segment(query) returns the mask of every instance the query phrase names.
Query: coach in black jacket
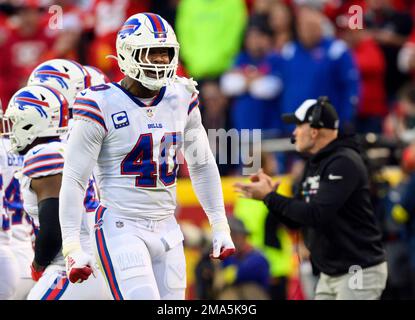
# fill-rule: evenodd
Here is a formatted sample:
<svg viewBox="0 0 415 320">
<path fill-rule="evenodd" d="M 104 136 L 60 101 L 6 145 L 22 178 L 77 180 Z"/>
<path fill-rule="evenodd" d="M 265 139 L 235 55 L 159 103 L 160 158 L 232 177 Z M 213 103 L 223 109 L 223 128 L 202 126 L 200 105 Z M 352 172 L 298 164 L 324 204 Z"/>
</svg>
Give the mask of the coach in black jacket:
<svg viewBox="0 0 415 320">
<path fill-rule="evenodd" d="M 294 199 L 277 194 L 271 178 L 260 171 L 251 178 L 252 183 L 248 184 L 236 183 L 237 190 L 248 197 L 264 201 L 269 210 L 284 223 L 290 227 L 303 227 L 305 243 L 310 252 L 312 263 L 320 272 L 320 278 L 316 290 L 315 299 L 378 299 L 386 285 L 387 269 L 383 247 L 381 241 L 381 233 L 376 220 L 370 200 L 368 174 L 359 152 L 358 145 L 353 138 L 338 138 L 338 114 L 325 96 L 315 100 L 307 100 L 292 114 L 283 114 L 283 120 L 288 123 L 297 123 L 293 136 L 297 151 L 309 154 L 300 188 Z"/>
</svg>

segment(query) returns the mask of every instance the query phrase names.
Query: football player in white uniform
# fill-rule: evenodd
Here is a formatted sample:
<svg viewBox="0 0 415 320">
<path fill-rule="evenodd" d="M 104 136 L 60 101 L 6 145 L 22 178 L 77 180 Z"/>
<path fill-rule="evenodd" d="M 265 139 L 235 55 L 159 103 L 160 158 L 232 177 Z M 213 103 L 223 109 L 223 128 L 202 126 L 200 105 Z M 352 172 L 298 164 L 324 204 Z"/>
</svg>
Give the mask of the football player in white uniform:
<svg viewBox="0 0 415 320">
<path fill-rule="evenodd" d="M 73 60 L 65 59 L 54 59 L 43 62 L 34 69 L 29 77 L 27 85 L 46 85 L 55 89 L 65 96 L 70 108 L 74 101 L 77 93 L 91 86 L 91 76 L 83 66 Z"/>
<path fill-rule="evenodd" d="M 15 299 L 24 299 L 27 295 L 35 282 L 31 279 L 30 265 L 33 260 L 34 256 L 32 245 L 33 231 L 34 231 L 30 217 L 24 212 L 20 194 L 20 188 L 18 180 L 11 175 L 11 180 L 3 179 L 5 192 L 5 204 L 11 218 L 12 228 L 12 249 L 20 268 L 20 279 L 15 297 Z M 46 85 L 55 89 L 64 95 L 69 103 L 69 114 L 71 119 L 71 104 L 73 104 L 76 94 L 90 86 L 104 83 L 109 81 L 105 74 L 98 69 L 90 66 L 84 67 L 75 61 L 66 59 L 53 59 L 44 62 L 37 66 L 32 72 L 28 81 L 28 85 Z M 8 158 L 6 170 L 15 172 L 23 164 L 21 155 L 8 153 Z M 10 143 L 7 138 L 2 140 L 6 150 L 10 150 Z M 91 191 L 93 187 L 92 182 L 88 189 Z"/>
<path fill-rule="evenodd" d="M 7 300 L 14 299 L 16 294 L 18 281 L 19 277 L 18 273 L 19 267 L 18 263 L 12 251 L 11 244 L 11 218 L 7 213 L 4 206 L 0 206 L 0 270 L 1 268 L 0 277 L 0 300 Z M 0 200 L 4 200 L 4 182 L 3 184 L 6 175 L 11 173 L 7 170 L 7 155 L 6 150 L 0 143 Z M 1 102 L 0 104 L 0 110 L 1 108 Z"/>
<path fill-rule="evenodd" d="M 93 66 L 85 65 L 83 66 L 90 76 L 90 78 L 91 86 L 95 86 L 107 83 L 111 82 L 110 81 L 110 80 L 106 74 L 101 71 L 101 70 Z"/>
<path fill-rule="evenodd" d="M 91 257 L 83 251 L 79 239 L 83 195 L 91 170 L 97 165 L 96 176 L 101 203 L 96 212 L 95 239 L 96 254 L 114 299 L 184 299 L 186 284 L 185 259 L 183 249 L 183 235 L 174 216 L 176 205 L 176 175 L 178 167 L 176 152 L 183 146 L 194 188 L 212 227 L 213 245 L 212 258 L 223 258 L 235 252 L 224 208 L 220 176 L 204 130 L 198 105 L 198 93 L 192 80 L 176 76 L 179 52 L 179 46 L 172 28 L 165 20 L 156 14 L 145 13 L 131 16 L 122 27 L 117 36 L 117 60 L 125 78 L 118 83 L 100 85 L 79 93 L 74 105 L 74 127 L 69 139 L 60 198 L 60 218 L 63 242 L 63 253 L 67 261 L 67 271 L 73 278 L 81 280 L 91 273 Z"/>
<path fill-rule="evenodd" d="M 10 142 L 6 137 L 1 137 L 1 148 L 5 161 L 2 161 L 2 166 L 3 190 L 4 194 L 3 201 L 3 206 L 10 220 L 11 230 L 11 249 L 18 263 L 19 280 L 14 298 L 16 300 L 24 300 L 35 283 L 31 277 L 30 265 L 34 258 L 33 241 L 36 230 L 33 220 L 24 210 L 19 180 L 15 177 L 15 173 L 20 170 L 23 164 L 23 156 L 17 154 L 13 154 L 6 151 L 11 149 Z"/>
<path fill-rule="evenodd" d="M 4 123 L 11 123 L 6 128 L 12 128 L 9 134 L 12 150 L 24 156 L 24 161 L 20 176 L 21 190 L 24 201 L 24 208 L 34 219 L 39 228 L 35 244 L 35 253 L 32 265 L 32 277 L 38 281 L 29 294 L 28 299 L 54 300 L 59 299 L 105 299 L 109 297 L 103 277 L 98 274 L 96 278 L 92 277 L 82 286 L 71 285 L 65 272 L 64 261 L 61 252 L 61 234 L 59 222 L 59 192 L 61 184 L 65 145 L 58 138 L 66 132 L 68 120 L 68 103 L 64 96 L 56 90 L 50 87 L 38 85 L 33 85 L 21 89 L 12 97 L 4 117 Z M 84 250 L 91 252 L 90 232 L 91 228 L 89 216 L 98 203 L 91 196 L 91 191 L 89 187 L 84 195 L 81 235 L 81 245 Z"/>
</svg>

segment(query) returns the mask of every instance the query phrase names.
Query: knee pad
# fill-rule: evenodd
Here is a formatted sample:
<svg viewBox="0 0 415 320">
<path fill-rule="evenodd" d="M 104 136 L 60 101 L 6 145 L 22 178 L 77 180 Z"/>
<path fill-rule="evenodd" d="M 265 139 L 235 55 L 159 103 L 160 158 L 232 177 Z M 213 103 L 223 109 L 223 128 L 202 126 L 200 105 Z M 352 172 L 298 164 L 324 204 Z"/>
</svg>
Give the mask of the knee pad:
<svg viewBox="0 0 415 320">
<path fill-rule="evenodd" d="M 186 265 L 185 258 L 182 245 L 179 245 L 168 252 L 165 263 L 164 278 L 164 283 L 165 289 L 160 291 L 161 295 L 161 299 L 178 300 L 185 299 L 186 279 Z"/>
</svg>

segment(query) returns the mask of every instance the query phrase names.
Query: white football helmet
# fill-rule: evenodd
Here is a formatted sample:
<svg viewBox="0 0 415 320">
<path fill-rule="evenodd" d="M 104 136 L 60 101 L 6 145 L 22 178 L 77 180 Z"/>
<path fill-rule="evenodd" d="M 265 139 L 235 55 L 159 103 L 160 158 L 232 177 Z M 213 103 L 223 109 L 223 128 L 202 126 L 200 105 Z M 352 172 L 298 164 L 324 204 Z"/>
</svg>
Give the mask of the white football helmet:
<svg viewBox="0 0 415 320">
<path fill-rule="evenodd" d="M 53 59 L 42 63 L 35 68 L 31 74 L 28 81 L 28 85 L 46 85 L 55 89 L 62 93 L 68 101 L 70 108 L 75 100 L 75 98 L 77 93 L 91 86 L 91 80 L 89 74 L 82 65 L 74 61 L 66 59 Z"/>
<path fill-rule="evenodd" d="M 140 82 L 142 85 L 151 90 L 158 90 L 169 82 L 175 78 L 178 65 L 179 51 L 179 44 L 173 29 L 168 22 L 158 15 L 151 13 L 139 13 L 128 18 L 118 33 L 116 42 L 117 58 L 120 69 L 122 73 Z M 170 64 L 153 64 L 148 60 L 148 56 L 150 48 L 169 48 Z M 145 74 L 146 71 L 151 71 L 154 77 L 150 77 Z"/>
<path fill-rule="evenodd" d="M 110 80 L 105 73 L 104 73 L 99 69 L 95 67 L 86 65 L 82 66 L 85 68 L 88 73 L 89 73 L 90 77 L 91 86 L 95 86 L 103 84 L 111 82 L 110 81 Z"/>
<path fill-rule="evenodd" d="M 42 137 L 49 137 L 60 136 L 66 133 L 67 129 L 69 115 L 68 114 L 68 102 L 62 94 L 53 88 L 41 85 L 34 85 L 25 87 L 16 92 L 11 99 L 3 118 L 3 135 L 9 136 L 12 148 L 10 151 L 16 152 L 24 150 L 28 146 L 37 138 Z"/>
</svg>

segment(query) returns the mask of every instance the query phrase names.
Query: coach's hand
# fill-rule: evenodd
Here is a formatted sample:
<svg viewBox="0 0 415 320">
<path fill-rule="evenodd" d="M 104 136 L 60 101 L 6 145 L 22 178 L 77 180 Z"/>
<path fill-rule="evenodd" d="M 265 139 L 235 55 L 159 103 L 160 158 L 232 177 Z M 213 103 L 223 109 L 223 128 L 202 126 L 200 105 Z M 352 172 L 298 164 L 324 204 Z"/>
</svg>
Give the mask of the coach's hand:
<svg viewBox="0 0 415 320">
<path fill-rule="evenodd" d="M 228 223 L 224 222 L 216 225 L 212 225 L 212 235 L 213 251 L 211 255 L 210 253 L 210 258 L 222 260 L 235 253 L 235 247 L 232 240 L 230 233 L 230 229 Z"/>
<path fill-rule="evenodd" d="M 66 246 L 63 251 L 65 258 L 66 269 L 67 275 L 71 283 L 80 283 L 88 279 L 91 274 L 94 274 L 93 265 L 93 261 L 92 257 L 83 251 L 80 246 Z"/>
<path fill-rule="evenodd" d="M 275 192 L 278 186 L 278 183 L 273 183 L 271 177 L 267 175 L 260 169 L 258 172 L 250 177 L 251 183 L 241 183 L 239 182 L 234 184 L 236 192 L 242 193 L 244 197 L 259 200 L 263 200 L 267 194 L 271 192 Z"/>
</svg>

